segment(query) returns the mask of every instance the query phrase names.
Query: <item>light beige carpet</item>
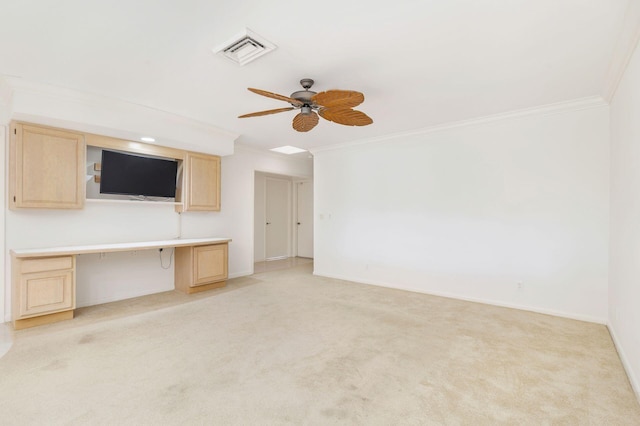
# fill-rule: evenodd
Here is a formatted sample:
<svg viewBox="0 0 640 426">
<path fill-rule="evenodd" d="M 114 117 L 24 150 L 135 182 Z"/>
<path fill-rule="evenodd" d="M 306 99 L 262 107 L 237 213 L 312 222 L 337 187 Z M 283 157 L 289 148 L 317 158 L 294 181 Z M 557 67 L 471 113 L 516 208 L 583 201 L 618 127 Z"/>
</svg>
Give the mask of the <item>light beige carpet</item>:
<svg viewBox="0 0 640 426">
<path fill-rule="evenodd" d="M 282 424 L 303 425 L 351 424 L 388 425 L 473 424 L 640 425 L 640 410 L 605 326 L 525 312 L 311 276 L 311 264 L 284 271 L 276 271 L 230 281 L 225 289 L 189 296 L 172 292 L 79 310 L 76 320 L 17 332 L 13 347 L 0 361 L 0 425 L 90 424 L 97 425 L 227 424 L 258 425 Z"/>
</svg>

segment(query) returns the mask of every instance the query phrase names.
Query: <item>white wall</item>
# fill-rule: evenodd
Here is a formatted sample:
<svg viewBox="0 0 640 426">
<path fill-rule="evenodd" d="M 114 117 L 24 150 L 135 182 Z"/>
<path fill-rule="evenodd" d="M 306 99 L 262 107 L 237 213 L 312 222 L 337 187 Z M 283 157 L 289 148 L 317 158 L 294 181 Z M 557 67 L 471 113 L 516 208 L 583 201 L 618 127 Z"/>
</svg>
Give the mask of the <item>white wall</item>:
<svg viewBox="0 0 640 426">
<path fill-rule="evenodd" d="M 611 103 L 611 197 L 609 306 L 609 327 L 636 394 L 640 396 L 640 118 L 640 52 L 637 47 Z"/>
<path fill-rule="evenodd" d="M 0 187 L 0 256 L 0 277 L 6 277 L 5 255 L 5 222 L 6 194 L 7 180 L 6 157 L 8 141 L 8 129 L 3 124 L 9 122 L 12 95 L 11 88 L 0 78 L 0 176 L 2 176 L 2 184 Z M 9 296 L 6 284 L 0 292 L 0 323 L 5 318 L 6 312 L 5 306 L 9 304 Z"/>
<path fill-rule="evenodd" d="M 313 165 L 312 160 L 305 158 L 287 157 L 283 155 L 266 153 L 252 150 L 241 145 L 236 145 L 234 156 L 222 157 L 222 211 L 218 213 L 203 213 L 184 214 L 182 225 L 182 235 L 186 238 L 195 236 L 203 232 L 213 235 L 227 236 L 233 239 L 229 249 L 230 275 L 235 276 L 253 274 L 254 250 L 254 195 L 255 175 L 256 171 L 296 177 L 307 178 L 313 176 Z"/>
<path fill-rule="evenodd" d="M 0 126 L 0 176 L 2 176 L 2 184 L 0 188 L 0 253 L 5 254 L 5 207 L 7 202 L 5 193 L 7 180 L 6 175 L 6 163 L 5 159 L 7 130 L 5 126 Z M 8 285 L 0 289 L 0 322 L 2 322 L 5 317 L 5 305 L 7 305 L 9 300 L 7 292 Z M 5 277 L 5 256 L 0 254 L 0 277 Z M 2 114 L 3 105 L 0 101 L 0 117 Z"/>
<path fill-rule="evenodd" d="M 550 108 L 531 113 L 397 137 L 386 141 L 315 152 L 315 274 L 557 314 L 605 323 L 607 318 L 609 157 L 608 107 L 600 101 L 576 104 L 582 107 Z"/>
</svg>

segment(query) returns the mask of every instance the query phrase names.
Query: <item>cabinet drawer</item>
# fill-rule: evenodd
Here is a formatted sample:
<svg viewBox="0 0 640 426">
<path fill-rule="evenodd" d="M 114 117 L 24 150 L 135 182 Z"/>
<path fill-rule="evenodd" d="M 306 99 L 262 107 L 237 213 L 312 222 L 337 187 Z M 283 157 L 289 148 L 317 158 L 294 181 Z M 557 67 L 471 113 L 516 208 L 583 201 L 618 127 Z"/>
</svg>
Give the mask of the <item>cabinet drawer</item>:
<svg viewBox="0 0 640 426">
<path fill-rule="evenodd" d="M 32 259 L 25 259 L 20 261 L 20 272 L 24 274 L 29 273 L 70 269 L 73 269 L 73 256 L 62 256 L 60 257 L 56 257 Z"/>
</svg>

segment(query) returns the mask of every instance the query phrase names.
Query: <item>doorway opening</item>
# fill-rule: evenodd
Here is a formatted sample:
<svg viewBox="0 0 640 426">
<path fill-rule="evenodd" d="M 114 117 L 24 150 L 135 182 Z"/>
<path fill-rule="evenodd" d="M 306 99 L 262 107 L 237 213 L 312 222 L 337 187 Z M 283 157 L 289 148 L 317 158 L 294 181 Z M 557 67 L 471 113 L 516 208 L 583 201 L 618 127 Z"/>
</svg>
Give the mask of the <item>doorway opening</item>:
<svg viewBox="0 0 640 426">
<path fill-rule="evenodd" d="M 254 273 L 270 270 L 286 268 L 313 262 L 313 179 L 303 179 L 295 177 L 263 172 L 255 172 L 254 197 Z"/>
</svg>

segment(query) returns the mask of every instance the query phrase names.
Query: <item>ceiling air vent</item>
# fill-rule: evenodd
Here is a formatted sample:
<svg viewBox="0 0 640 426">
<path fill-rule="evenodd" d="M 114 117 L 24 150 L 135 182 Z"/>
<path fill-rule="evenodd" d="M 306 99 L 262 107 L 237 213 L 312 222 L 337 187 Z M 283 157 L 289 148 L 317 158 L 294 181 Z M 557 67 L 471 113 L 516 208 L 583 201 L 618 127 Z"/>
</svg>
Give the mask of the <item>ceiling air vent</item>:
<svg viewBox="0 0 640 426">
<path fill-rule="evenodd" d="M 232 39 L 213 49 L 214 53 L 224 57 L 242 66 L 273 50 L 277 47 L 272 43 L 248 29 L 238 34 Z"/>
</svg>

